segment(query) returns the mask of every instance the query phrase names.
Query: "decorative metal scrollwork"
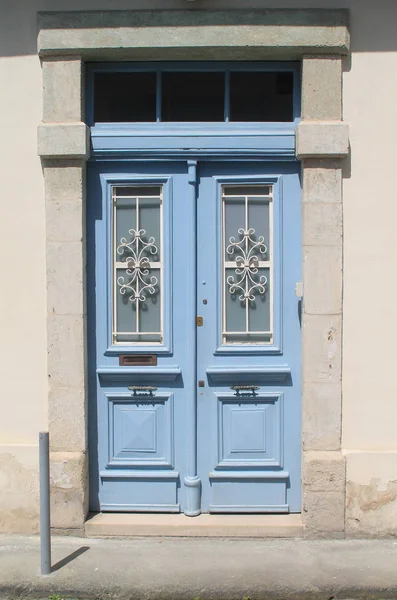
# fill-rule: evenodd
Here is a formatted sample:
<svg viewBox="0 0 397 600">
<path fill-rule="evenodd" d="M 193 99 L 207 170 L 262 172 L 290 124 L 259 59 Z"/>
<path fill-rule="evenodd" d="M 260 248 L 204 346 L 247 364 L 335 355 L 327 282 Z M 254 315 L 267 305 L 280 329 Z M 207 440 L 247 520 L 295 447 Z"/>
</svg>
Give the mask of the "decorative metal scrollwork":
<svg viewBox="0 0 397 600">
<path fill-rule="evenodd" d="M 235 237 L 230 237 L 229 244 L 226 249 L 227 254 L 232 255 L 239 254 L 235 256 L 236 267 L 235 270 L 236 278 L 233 274 L 227 277 L 227 283 L 231 294 L 241 291 L 239 298 L 242 301 L 248 300 L 252 302 L 255 300 L 255 290 L 262 294 L 266 293 L 267 276 L 261 275 L 255 280 L 254 276 L 258 274 L 259 258 L 258 254 L 266 254 L 267 250 L 263 236 L 259 236 L 257 240 L 253 239 L 255 232 L 255 228 L 241 228 L 237 230 L 241 237 L 240 241 L 236 241 Z"/>
<path fill-rule="evenodd" d="M 130 229 L 129 233 L 133 238 L 128 242 L 126 238 L 122 237 L 117 248 L 117 254 L 122 255 L 127 251 L 129 254 L 126 259 L 126 263 L 127 267 L 126 271 L 129 281 L 125 282 L 125 277 L 121 276 L 117 278 L 120 295 L 130 294 L 128 300 L 132 302 L 144 302 L 147 298 L 147 293 L 153 295 L 156 291 L 158 280 L 156 276 L 150 275 L 151 263 L 147 254 L 156 255 L 158 252 L 154 237 L 149 237 L 147 242 L 143 238 L 146 234 L 146 230 L 142 229 L 138 230 Z"/>
</svg>

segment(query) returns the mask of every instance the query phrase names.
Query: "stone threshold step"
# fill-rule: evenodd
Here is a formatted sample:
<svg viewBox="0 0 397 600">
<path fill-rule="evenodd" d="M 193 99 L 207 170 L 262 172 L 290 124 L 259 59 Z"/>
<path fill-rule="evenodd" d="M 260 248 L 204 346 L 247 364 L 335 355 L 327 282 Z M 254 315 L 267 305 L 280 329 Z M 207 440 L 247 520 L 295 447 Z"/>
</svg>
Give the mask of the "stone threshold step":
<svg viewBox="0 0 397 600">
<path fill-rule="evenodd" d="M 119 537 L 134 536 L 145 537 L 149 536 L 184 537 L 230 537 L 253 538 L 289 538 L 302 537 L 303 531 L 302 514 L 274 515 L 213 515 L 205 514 L 195 517 L 188 517 L 182 514 L 148 514 L 114 513 L 97 513 L 89 516 L 85 524 L 85 534 L 89 537 Z"/>
</svg>

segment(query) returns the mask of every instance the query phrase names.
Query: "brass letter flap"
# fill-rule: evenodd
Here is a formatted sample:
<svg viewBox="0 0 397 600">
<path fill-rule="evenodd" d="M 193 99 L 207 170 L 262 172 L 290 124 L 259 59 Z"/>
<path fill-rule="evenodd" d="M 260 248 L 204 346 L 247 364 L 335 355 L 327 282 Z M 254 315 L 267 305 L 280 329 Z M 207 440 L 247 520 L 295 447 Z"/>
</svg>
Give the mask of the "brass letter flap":
<svg viewBox="0 0 397 600">
<path fill-rule="evenodd" d="M 119 366 L 157 366 L 157 355 L 152 355 L 129 354 L 127 355 L 119 355 Z"/>
</svg>

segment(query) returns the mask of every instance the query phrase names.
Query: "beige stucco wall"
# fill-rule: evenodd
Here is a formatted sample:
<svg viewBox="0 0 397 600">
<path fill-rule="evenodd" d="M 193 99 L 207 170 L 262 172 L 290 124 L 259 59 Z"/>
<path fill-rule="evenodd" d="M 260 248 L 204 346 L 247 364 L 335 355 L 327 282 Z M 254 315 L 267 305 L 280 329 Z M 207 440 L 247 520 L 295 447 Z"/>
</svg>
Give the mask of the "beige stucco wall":
<svg viewBox="0 0 397 600">
<path fill-rule="evenodd" d="M 37 156 L 35 123 L 41 118 L 41 101 L 40 64 L 35 56 L 0 56 L 0 78 L 2 90 L 0 97 L 0 176 L 1 180 L 0 263 L 1 282 L 0 311 L 2 391 L 0 397 L 0 530 L 36 531 L 38 526 L 37 511 L 37 445 L 38 431 L 46 428 L 47 414 L 45 300 L 45 235 L 42 175 L 40 161 Z"/>
<path fill-rule="evenodd" d="M 353 531 L 364 529 L 370 531 L 397 531 L 397 381 L 395 375 L 395 341 L 397 333 L 396 286 L 393 274 L 396 268 L 397 242 L 394 224 L 397 218 L 395 167 L 395 152 L 397 136 L 397 88 L 394 75 L 397 71 L 397 52 L 391 48 L 389 52 L 353 52 L 350 71 L 344 75 L 344 115 L 350 126 L 351 156 L 351 175 L 347 166 L 344 187 L 344 336 L 343 377 L 343 447 L 347 455 L 347 528 Z M 397 14 L 394 9 L 394 23 L 397 24 Z"/>
<path fill-rule="evenodd" d="M 3 376 L 0 402 L 0 530 L 37 530 L 37 431 L 47 428 L 45 233 L 44 197 L 42 171 L 36 148 L 36 128 L 41 119 L 41 68 L 36 53 L 36 11 L 41 10 L 70 10 L 152 8 L 312 7 L 351 8 L 352 36 L 352 57 L 344 64 L 344 118 L 350 125 L 351 157 L 344 166 L 344 291 L 343 352 L 343 449 L 347 456 L 347 525 L 351 532 L 385 533 L 397 530 L 397 382 L 395 376 L 394 338 L 397 331 L 397 314 L 394 297 L 397 245 L 394 159 L 397 127 L 397 62 L 397 8 L 387 1 L 364 0 L 334 1 L 198 0 L 193 4 L 180 0 L 70 1 L 2 0 L 0 27 L 0 161 L 2 216 L 0 220 L 0 271 L 2 276 L 0 322 L 3 340 L 1 358 Z"/>
</svg>

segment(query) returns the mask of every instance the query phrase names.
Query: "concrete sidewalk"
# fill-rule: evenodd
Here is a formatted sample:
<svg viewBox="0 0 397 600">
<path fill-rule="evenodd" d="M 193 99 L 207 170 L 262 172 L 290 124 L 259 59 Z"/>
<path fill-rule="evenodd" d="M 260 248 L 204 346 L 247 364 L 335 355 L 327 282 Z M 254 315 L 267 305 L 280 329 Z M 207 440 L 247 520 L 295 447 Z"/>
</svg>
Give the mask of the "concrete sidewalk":
<svg viewBox="0 0 397 600">
<path fill-rule="evenodd" d="M 53 574 L 45 577 L 39 575 L 40 546 L 38 537 L 0 536 L 0 598 L 45 598 L 54 593 L 62 597 L 83 599 L 162 599 L 204 600 L 219 598 L 224 600 L 302 598 L 308 599 L 353 598 L 397 598 L 397 540 L 323 540 L 315 541 L 299 539 L 286 540 L 173 538 L 110 539 L 53 537 Z"/>
</svg>

